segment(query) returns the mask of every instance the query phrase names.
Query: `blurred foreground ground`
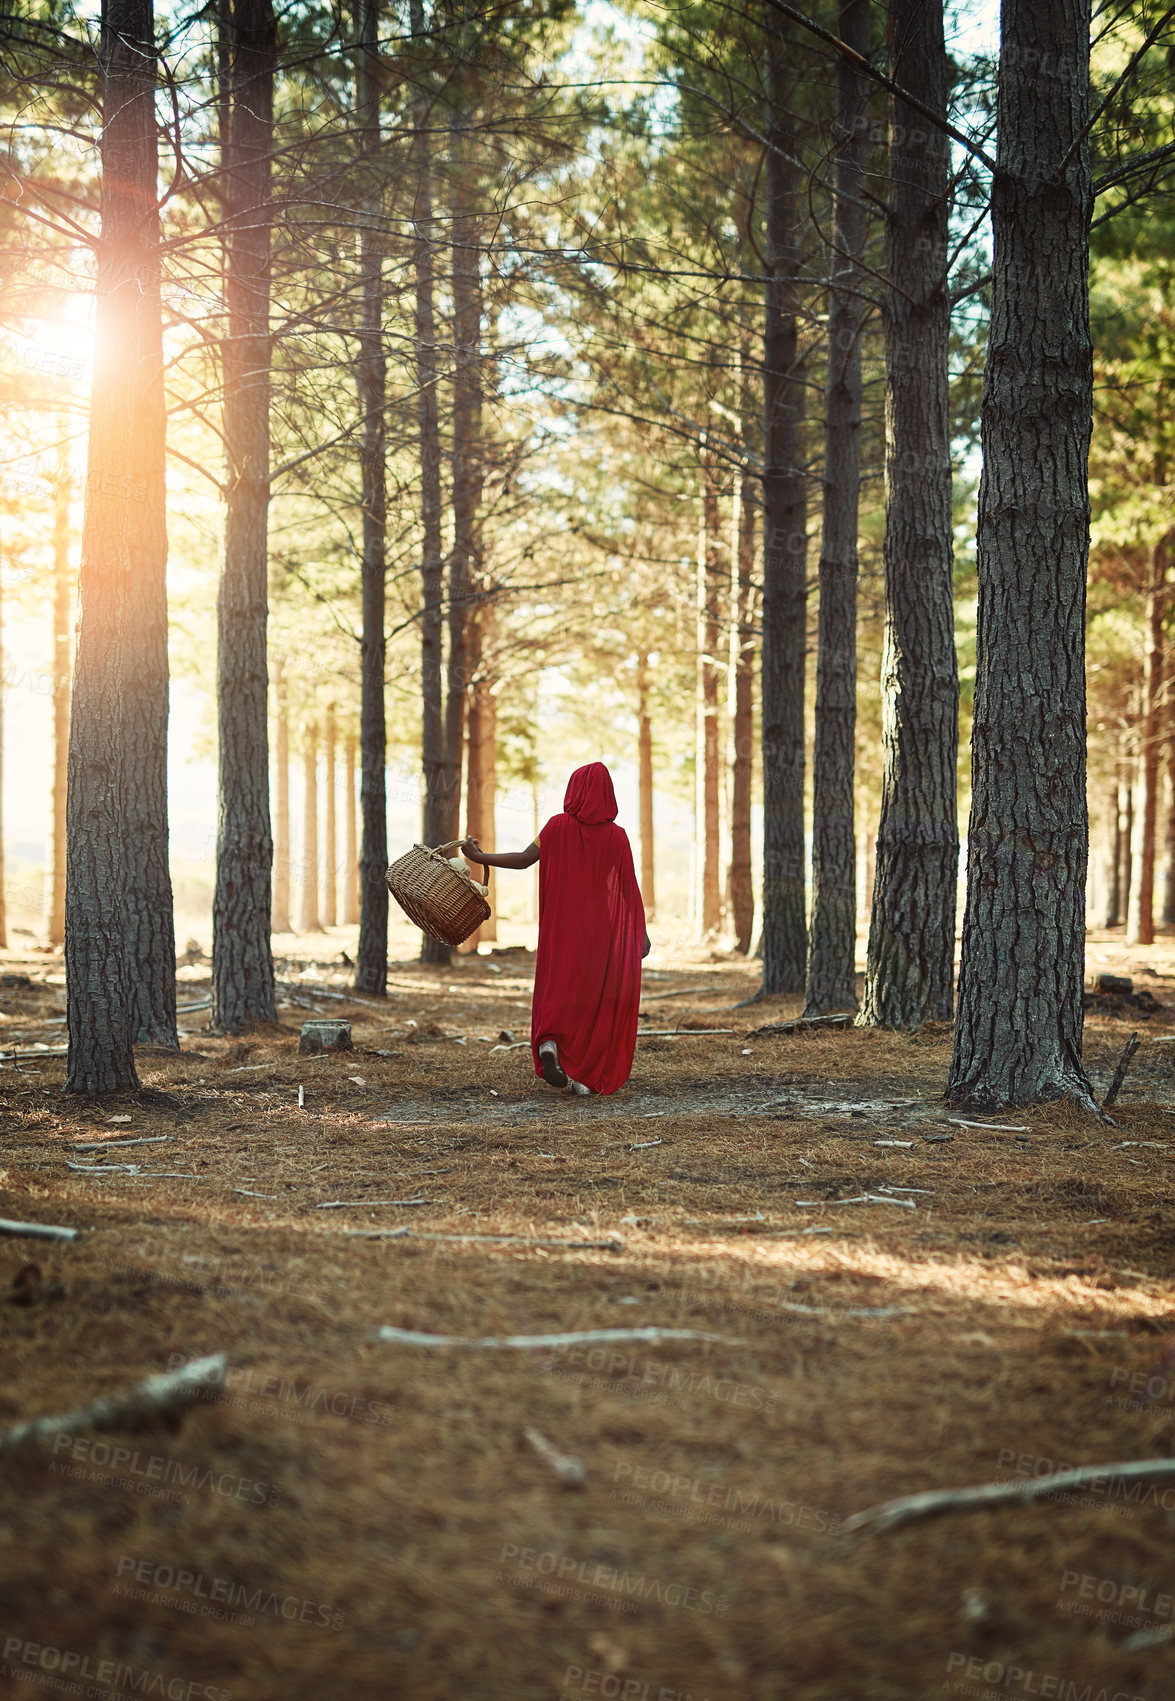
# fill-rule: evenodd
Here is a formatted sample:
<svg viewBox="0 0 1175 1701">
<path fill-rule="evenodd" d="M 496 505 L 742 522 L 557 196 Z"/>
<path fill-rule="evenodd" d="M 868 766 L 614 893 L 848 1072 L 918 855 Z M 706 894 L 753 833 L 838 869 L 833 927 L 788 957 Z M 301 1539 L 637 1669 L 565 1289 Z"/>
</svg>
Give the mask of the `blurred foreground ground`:
<svg viewBox="0 0 1175 1701">
<path fill-rule="evenodd" d="M 1173 1486 L 943 1519 L 884 1536 L 843 1536 L 842 1519 L 891 1495 L 1175 1451 L 1175 1209 L 1171 1171 L 1175 1060 L 1175 1002 L 1174 942 L 1130 951 L 1113 936 L 1091 936 L 1088 972 L 1128 973 L 1162 1008 L 1098 1005 L 1086 1021 L 1086 1060 L 1102 1089 L 1132 1028 L 1145 1035 L 1109 1129 L 1066 1105 L 959 1127 L 940 1106 L 950 1035 L 754 1031 L 798 1011 L 795 1000 L 750 1005 L 755 966 L 659 940 L 646 977 L 643 1028 L 682 1030 L 640 1041 L 631 1084 L 612 1099 L 575 1100 L 534 1080 L 526 1048 L 494 1050 L 504 1030 L 526 1039 L 533 958 L 518 944 L 425 971 L 404 928 L 386 1004 L 346 996 L 353 930 L 280 940 L 281 1026 L 241 1042 L 209 1036 L 207 1007 L 185 1011 L 182 1054 L 141 1053 L 142 1095 L 99 1105 L 61 1097 L 62 1059 L 40 1055 L 0 1070 L 0 1215 L 87 1227 L 71 1245 L 0 1237 L 1 1424 L 69 1409 L 189 1358 L 224 1349 L 230 1366 L 225 1397 L 192 1410 L 175 1431 L 62 1438 L 6 1458 L 0 1524 L 0 1696 L 130 1693 L 316 1701 L 350 1698 L 683 1701 L 902 1701 L 938 1695 L 1175 1695 Z M 61 1044 L 61 959 L 6 953 L 1 1046 Z M 463 1337 L 658 1325 L 722 1338 L 476 1352 L 376 1342 L 380 1324 Z M 298 1056 L 299 1024 L 317 1012 L 351 1017 L 356 1050 L 324 1059 Z M 526 1437 L 530 1427 L 585 1466 L 586 1485 L 569 1490 Z M 197 1007 L 209 989 L 206 960 L 184 965 L 181 1000 Z M 75 1142 L 165 1137 L 107 1154 Z M 353 1232 L 408 1227 L 393 1240 Z M 890 1203 L 836 1204 L 867 1193 Z"/>
</svg>

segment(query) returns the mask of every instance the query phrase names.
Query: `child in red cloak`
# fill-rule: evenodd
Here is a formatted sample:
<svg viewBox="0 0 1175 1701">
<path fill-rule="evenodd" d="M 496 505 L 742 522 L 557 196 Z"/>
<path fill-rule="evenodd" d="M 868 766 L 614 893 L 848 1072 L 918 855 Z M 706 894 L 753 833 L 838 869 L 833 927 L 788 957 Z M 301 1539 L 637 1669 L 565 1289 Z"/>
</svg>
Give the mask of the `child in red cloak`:
<svg viewBox="0 0 1175 1701">
<path fill-rule="evenodd" d="M 575 770 L 568 783 L 562 812 L 545 824 L 536 842 L 520 853 L 485 854 L 473 838 L 461 842 L 460 851 L 481 866 L 522 869 L 540 863 L 538 948 L 532 1010 L 532 1051 L 536 1073 L 555 1086 L 571 1085 L 576 1092 L 614 1093 L 629 1077 L 634 1057 L 641 986 L 641 960 L 650 948 L 628 837 L 614 822 L 618 809 L 611 777 L 604 763 L 595 762 Z"/>
</svg>

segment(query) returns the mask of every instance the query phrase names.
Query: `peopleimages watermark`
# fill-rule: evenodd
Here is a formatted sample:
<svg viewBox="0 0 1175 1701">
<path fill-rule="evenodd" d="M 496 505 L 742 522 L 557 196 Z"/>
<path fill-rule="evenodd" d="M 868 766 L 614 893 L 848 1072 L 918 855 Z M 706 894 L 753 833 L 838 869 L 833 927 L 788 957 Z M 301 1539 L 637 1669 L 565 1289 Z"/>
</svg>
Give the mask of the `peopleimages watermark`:
<svg viewBox="0 0 1175 1701">
<path fill-rule="evenodd" d="M 1130 1394 L 1121 1393 L 1107 1396 L 1106 1402 L 1140 1410 L 1155 1402 L 1175 1402 L 1175 1378 L 1160 1373 L 1175 1362 L 1175 1354 L 1168 1352 L 1155 1372 L 1133 1371 L 1121 1366 L 1113 1368 L 1109 1380 L 1111 1389 L 1127 1387 Z"/>
<path fill-rule="evenodd" d="M 164 1697 L 168 1701 L 231 1701 L 231 1691 L 214 1684 L 174 1677 L 150 1668 L 129 1666 L 113 1659 L 96 1659 L 88 1653 L 40 1644 L 20 1636 L 6 1636 L 0 1674 L 27 1683 L 50 1687 L 71 1695 L 100 1696 L 107 1692 L 132 1691 L 135 1695 Z"/>
<path fill-rule="evenodd" d="M 563 1552 L 545 1551 L 504 1543 L 499 1554 L 499 1565 L 515 1567 L 513 1571 L 500 1570 L 497 1579 L 565 1598 L 592 1600 L 618 1606 L 626 1612 L 635 1612 L 637 1602 L 662 1604 L 715 1617 L 726 1616 L 727 1596 L 676 1580 L 669 1581 L 640 1572 L 632 1573 L 600 1561 L 582 1560 Z M 593 1589 L 603 1592 L 592 1597 Z"/>
<path fill-rule="evenodd" d="M 651 1507 L 690 1521 L 719 1524 L 742 1532 L 754 1528 L 756 1519 L 764 1519 L 787 1527 L 834 1534 L 841 1521 L 840 1516 L 802 1503 L 763 1495 L 759 1490 L 734 1488 L 662 1469 L 621 1462 L 615 1465 L 609 1498 L 642 1508 Z"/>
<path fill-rule="evenodd" d="M 226 1369 L 224 1383 L 209 1392 L 220 1403 L 301 1421 L 317 1415 L 341 1416 L 369 1424 L 390 1424 L 395 1420 L 394 1408 L 386 1402 L 357 1395 L 347 1391 L 322 1387 L 310 1382 L 300 1385 L 296 1379 L 272 1374 L 262 1375 L 244 1367 Z M 186 1354 L 171 1354 L 167 1368 L 172 1371 L 187 1362 Z"/>
<path fill-rule="evenodd" d="M 560 1695 L 588 1695 L 602 1697 L 609 1701 L 712 1701 L 703 1693 L 649 1681 L 631 1673 L 621 1675 L 598 1668 L 586 1668 L 569 1664 L 564 1672 Z"/>
<path fill-rule="evenodd" d="M 1014 1694 L 1037 1698 L 1041 1701 L 1147 1701 L 1146 1697 L 1123 1690 L 1114 1691 L 1070 1678 L 1062 1674 L 1042 1672 L 958 1652 L 950 1652 L 946 1671 L 955 1678 L 945 1686 L 953 1693 L 984 1701 L 991 1696 Z"/>
<path fill-rule="evenodd" d="M 1175 1620 L 1175 1595 L 1153 1591 L 1147 1587 L 1097 1575 L 1066 1570 L 1062 1573 L 1061 1596 L 1056 1603 L 1057 1610 L 1077 1616 L 1088 1616 L 1131 1628 L 1148 1627 L 1156 1619 Z"/>
<path fill-rule="evenodd" d="M 663 1363 L 611 1348 L 578 1346 L 559 1350 L 556 1366 L 546 1373 L 559 1379 L 604 1389 L 653 1404 L 681 1404 L 683 1399 L 709 1399 L 766 1415 L 774 1414 L 777 1399 L 770 1390 L 670 1363 Z"/>
<path fill-rule="evenodd" d="M 344 1612 L 326 1603 L 278 1593 L 262 1587 L 254 1588 L 230 1577 L 210 1575 L 131 1555 L 123 1555 L 118 1558 L 113 1593 L 129 1599 L 165 1605 L 194 1615 L 253 1625 L 258 1615 L 335 1630 L 344 1627 Z"/>
<path fill-rule="evenodd" d="M 281 1496 L 277 1486 L 229 1472 L 219 1472 L 199 1463 L 190 1464 L 165 1455 L 144 1453 L 136 1449 L 62 1432 L 54 1436 L 50 1473 L 124 1489 L 143 1495 L 181 1500 L 184 1492 L 193 1489 L 219 1494 L 248 1505 L 275 1506 Z"/>
<path fill-rule="evenodd" d="M 1047 1497 L 1061 1504 L 1090 1507 L 1118 1501 L 1127 1503 L 1119 1506 L 1111 1504 L 1108 1509 L 1121 1515 L 1127 1515 L 1132 1508 L 1147 1505 L 1170 1511 L 1175 1510 L 1175 1483 L 1165 1486 L 1139 1479 L 1131 1479 L 1108 1472 L 1093 1477 L 1078 1490 L 1054 1492 Z M 1037 1478 L 1066 1473 L 1083 1467 L 1038 1456 L 1017 1453 L 1014 1449 L 1000 1449 L 999 1467 L 1012 1466 L 1017 1477 Z"/>
</svg>

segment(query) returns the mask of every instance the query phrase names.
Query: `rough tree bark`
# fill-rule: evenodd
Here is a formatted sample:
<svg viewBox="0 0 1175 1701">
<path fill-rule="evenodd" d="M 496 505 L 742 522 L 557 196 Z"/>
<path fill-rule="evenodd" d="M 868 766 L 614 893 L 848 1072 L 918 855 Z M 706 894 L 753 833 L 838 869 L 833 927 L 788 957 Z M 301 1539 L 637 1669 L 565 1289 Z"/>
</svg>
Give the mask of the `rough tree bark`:
<svg viewBox="0 0 1175 1701">
<path fill-rule="evenodd" d="M 289 786 L 289 726 L 288 687 L 283 663 L 279 662 L 275 674 L 276 724 L 276 807 L 272 913 L 272 932 L 285 933 L 292 931 L 290 907 L 290 854 L 291 850 Z"/>
<path fill-rule="evenodd" d="M 651 719 L 649 705 L 648 653 L 642 650 L 638 659 L 638 758 L 639 830 L 641 853 L 641 891 L 647 919 L 655 916 L 655 851 L 653 797 L 653 757 Z"/>
<path fill-rule="evenodd" d="M 54 484 L 53 571 L 54 600 L 53 607 L 52 707 L 53 727 L 52 838 L 46 909 L 47 936 L 50 946 L 60 946 L 64 938 L 66 850 L 66 816 L 72 646 L 73 580 L 70 557 L 70 507 L 72 484 L 65 419 L 58 420 L 60 442 Z"/>
<path fill-rule="evenodd" d="M 337 872 L 336 787 L 336 721 L 334 704 L 329 704 L 326 711 L 323 750 L 324 823 L 323 876 L 321 915 L 323 926 L 328 928 L 336 925 L 337 911 Z"/>
<path fill-rule="evenodd" d="M 436 230 L 433 216 L 430 125 L 431 107 L 423 82 L 423 63 L 430 44 L 425 40 L 422 0 L 411 0 L 410 25 L 413 40 L 423 44 L 416 74 L 414 165 L 413 253 L 417 379 L 417 412 L 421 474 L 421 655 L 423 804 L 422 809 L 422 840 L 433 847 L 452 836 L 448 831 L 443 693 L 443 556 L 441 470 L 437 381 L 438 351 L 434 296 Z M 443 964 L 451 960 L 447 946 L 422 935 L 422 962 Z"/>
<path fill-rule="evenodd" d="M 322 925 L 319 907 L 319 863 L 317 782 L 318 726 L 312 723 L 305 727 L 303 737 L 303 800 L 301 930 L 305 933 L 320 932 Z"/>
<path fill-rule="evenodd" d="M 360 720 L 362 836 L 359 870 L 360 898 L 355 984 L 365 994 L 381 997 L 386 994 L 389 898 L 385 880 L 388 865 L 386 783 L 386 428 L 386 364 L 383 349 L 383 259 L 382 210 L 377 159 L 380 147 L 379 64 L 378 43 L 380 0 L 358 0 L 357 15 L 360 51 L 357 56 L 356 101 L 362 183 L 360 238 L 360 330 L 356 368 L 361 425 L 360 448 L 363 528 Z"/>
<path fill-rule="evenodd" d="M 867 81 L 843 54 L 837 63 L 837 154 L 828 317 L 828 370 L 826 386 L 824 480 L 813 773 L 813 889 L 805 1015 L 819 1015 L 835 1010 L 856 1011 L 856 856 L 854 830 L 856 691 L 857 546 L 862 392 L 860 338 L 865 305 L 855 291 L 865 244 L 867 220 L 864 198 L 867 139 Z M 838 25 L 841 39 L 863 56 L 869 52 L 869 0 L 840 0 Z"/>
<path fill-rule="evenodd" d="M 807 496 L 801 453 L 805 405 L 797 330 L 798 237 L 796 148 L 784 84 L 789 47 L 779 15 L 765 8 L 767 106 L 764 156 L 766 267 L 763 363 L 764 401 L 762 676 L 762 741 L 764 840 L 762 907 L 763 992 L 768 995 L 803 991 L 806 965 L 804 794 Z"/>
<path fill-rule="evenodd" d="M 212 954 L 213 1026 L 231 1033 L 277 1018 L 270 932 L 273 847 L 269 807 L 267 659 L 270 339 L 270 154 L 272 143 L 276 31 L 271 0 L 234 0 L 229 124 L 224 163 L 227 225 L 224 284 L 229 334 L 223 346 L 223 426 L 226 449 L 224 556 L 218 598 L 219 806 Z"/>
<path fill-rule="evenodd" d="M 703 444 L 701 455 L 701 499 L 696 591 L 696 730 L 695 759 L 697 776 L 695 814 L 699 899 L 696 909 L 700 938 L 716 937 L 722 926 L 721 839 L 719 785 L 719 684 L 718 655 L 721 637 L 720 610 L 719 502 L 716 465 Z"/>
<path fill-rule="evenodd" d="M 1154 895 L 1161 751 L 1163 736 L 1162 698 L 1163 694 L 1164 623 L 1167 597 L 1166 580 L 1171 537 L 1165 535 L 1153 544 L 1148 565 L 1145 608 L 1146 645 L 1144 656 L 1138 759 L 1135 786 L 1137 800 L 1132 858 L 1137 875 L 1132 888 L 1127 927 L 1127 943 L 1148 944 L 1154 943 Z"/>
<path fill-rule="evenodd" d="M 104 0 L 99 53 L 102 92 L 101 231 L 97 251 L 96 329 L 79 593 L 79 620 L 69 747 L 65 944 L 68 1049 L 66 1090 L 98 1092 L 138 1086 L 132 1048 L 136 1016 L 128 956 L 126 809 L 129 627 L 136 601 L 135 575 L 144 561 L 150 570 L 166 549 L 157 197 L 157 148 L 154 107 L 156 53 L 150 0 Z"/>
<path fill-rule="evenodd" d="M 882 678 L 884 767 L 861 1023 L 912 1030 L 928 1019 L 947 1021 L 952 1016 L 959 845 L 957 809 L 958 676 L 953 630 L 951 467 L 948 398 L 949 327 L 948 236 L 951 185 L 949 139 L 898 100 L 891 101 L 884 314 L 886 357 L 886 523 L 884 545 L 886 624 Z M 891 0 L 891 75 L 944 119 L 949 95 L 941 0 Z"/>
<path fill-rule="evenodd" d="M 983 469 L 978 508 L 978 623 L 967 890 L 957 1021 L 947 1094 L 953 1103 L 993 1109 L 1071 1095 L 1092 1108 L 1094 1100 L 1082 1063 L 1084 919 L 1088 834 L 1085 788 L 1084 622 L 1089 523 L 1087 467 L 1092 405 L 1092 364 L 1087 281 L 1092 192 L 1085 128 L 1089 112 L 1089 0 L 1002 0 L 997 153 L 992 199 L 993 295 L 982 412 Z"/>
</svg>

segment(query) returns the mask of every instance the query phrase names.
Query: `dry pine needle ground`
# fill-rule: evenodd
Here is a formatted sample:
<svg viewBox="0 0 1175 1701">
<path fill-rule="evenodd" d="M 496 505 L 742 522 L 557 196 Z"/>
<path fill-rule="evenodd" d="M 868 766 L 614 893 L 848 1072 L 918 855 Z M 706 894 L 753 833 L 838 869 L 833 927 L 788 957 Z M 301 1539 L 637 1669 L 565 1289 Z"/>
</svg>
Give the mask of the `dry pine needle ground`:
<svg viewBox="0 0 1175 1701">
<path fill-rule="evenodd" d="M 842 1535 L 844 1517 L 899 1493 L 1036 1474 L 1065 1465 L 1165 1455 L 1175 1439 L 1175 1309 L 1170 1110 L 1175 1046 L 1142 1046 L 1109 1129 L 1064 1106 L 990 1119 L 1029 1134 L 954 1126 L 940 1104 L 950 1036 L 838 1032 L 753 1036 L 792 1005 L 737 1006 L 754 988 L 753 967 L 679 959 L 645 989 L 714 992 L 646 1001 L 647 1027 L 715 1026 L 734 1034 L 641 1040 L 630 1087 L 610 1101 L 577 1101 L 534 1082 L 526 1050 L 493 1049 L 503 1028 L 526 1037 L 531 957 L 507 951 L 438 972 L 398 965 L 386 1006 L 339 1000 L 343 971 L 309 970 L 276 1030 L 239 1043 L 190 1028 L 181 1055 L 141 1054 L 142 1095 L 99 1105 L 61 1098 L 62 1059 L 34 1058 L 0 1073 L 0 1215 L 86 1227 L 73 1244 L 0 1238 L 1 1423 L 72 1409 L 187 1359 L 223 1349 L 230 1368 L 223 1398 L 194 1407 L 171 1432 L 82 1434 L 7 1459 L 0 1525 L 0 1694 L 182 1692 L 312 1701 L 404 1695 L 426 1701 L 573 1701 L 578 1696 L 856 1701 L 950 1694 L 1175 1695 L 1174 1487 L 939 1520 L 883 1537 Z M 468 1337 L 660 1325 L 724 1338 L 521 1351 L 435 1350 L 373 1340 L 379 1325 Z M 3 1044 L 54 1043 L 61 990 L 43 957 L 8 964 L 32 983 L 3 993 Z M 315 1005 L 353 1020 L 355 1051 L 322 1059 L 298 1056 L 297 1028 Z M 1087 1056 L 1103 1088 L 1134 1022 L 1106 1012 L 1087 1021 Z M 618 1249 L 427 1239 L 429 1233 L 621 1242 Z M 526 1430 L 585 1467 L 584 1487 L 570 1490 Z M 138 1173 L 70 1171 L 66 1164 L 137 1163 Z M 344 1231 L 406 1227 L 409 1237 L 367 1239 Z M 169 1138 L 103 1152 L 81 1142 Z M 199 964 L 185 971 L 184 998 L 204 991 Z M 862 1193 L 915 1203 L 836 1205 Z M 1139 977 L 1163 1003 L 1170 976 Z M 1161 1011 L 1142 1033 L 1175 1030 Z"/>
</svg>

